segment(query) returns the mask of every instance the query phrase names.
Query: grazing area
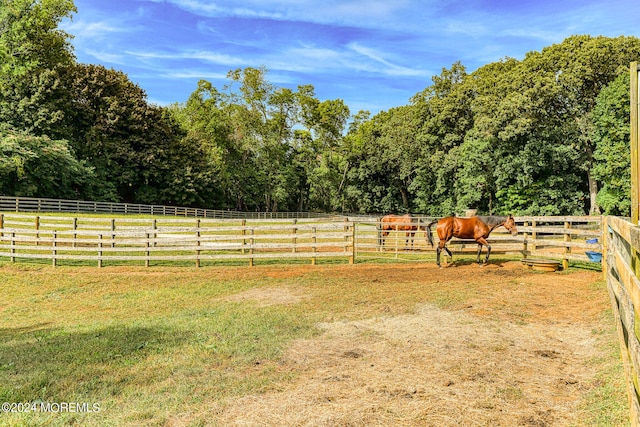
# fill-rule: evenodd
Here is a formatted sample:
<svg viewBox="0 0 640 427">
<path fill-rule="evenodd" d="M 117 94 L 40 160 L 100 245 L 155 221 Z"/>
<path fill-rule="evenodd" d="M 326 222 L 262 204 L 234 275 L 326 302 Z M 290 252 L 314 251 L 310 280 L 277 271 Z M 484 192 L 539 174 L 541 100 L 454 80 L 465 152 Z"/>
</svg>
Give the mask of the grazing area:
<svg viewBox="0 0 640 427">
<path fill-rule="evenodd" d="M 0 263 L 0 401 L 41 405 L 80 403 L 87 411 L 14 412 L 0 414 L 0 425 L 167 426 L 285 425 L 290 426 L 460 426 L 628 426 L 627 397 L 610 302 L 601 272 L 586 266 L 548 274 L 523 267 L 519 260 L 496 257 L 485 268 L 459 256 L 455 264 L 440 270 L 433 260 L 401 264 L 374 263 L 239 267 L 53 267 L 29 264 Z"/>
</svg>

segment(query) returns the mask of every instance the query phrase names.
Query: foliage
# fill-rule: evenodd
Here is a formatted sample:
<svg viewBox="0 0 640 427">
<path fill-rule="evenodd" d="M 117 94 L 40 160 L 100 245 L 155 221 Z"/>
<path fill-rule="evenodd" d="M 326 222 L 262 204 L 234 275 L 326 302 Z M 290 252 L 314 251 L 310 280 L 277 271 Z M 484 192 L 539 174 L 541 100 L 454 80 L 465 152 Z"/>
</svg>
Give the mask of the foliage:
<svg viewBox="0 0 640 427">
<path fill-rule="evenodd" d="M 416 211 L 431 215 L 446 215 L 473 207 L 482 213 L 502 213 L 548 215 L 599 213 L 598 200 L 609 212 L 612 199 L 619 200 L 626 190 L 610 175 L 619 176 L 621 169 L 612 170 L 601 162 L 611 162 L 601 151 L 594 157 L 598 133 L 603 123 L 592 119 L 599 95 L 619 74 L 619 68 L 640 56 L 640 40 L 633 37 L 608 38 L 604 37 L 574 36 L 561 43 L 527 55 L 522 61 L 508 58 L 485 66 L 468 75 L 460 62 L 433 78 L 433 85 L 416 95 L 408 108 L 420 119 L 399 121 L 393 127 L 394 114 L 382 113 L 372 119 L 376 130 L 369 133 L 359 153 L 358 165 L 370 174 L 359 172 L 360 181 L 351 181 L 359 189 L 352 189 L 368 206 Z M 397 144 L 398 126 L 415 136 L 411 152 L 419 152 L 406 165 L 416 164 L 407 184 L 389 180 L 394 173 L 383 169 Z M 615 132 L 628 135 L 628 130 L 617 127 Z M 405 187 L 409 189 L 408 198 L 402 192 Z M 599 187 L 604 188 L 596 199 Z"/>
<path fill-rule="evenodd" d="M 51 197 L 74 199 L 79 198 L 93 198 L 94 188 L 97 184 L 93 170 L 75 158 L 67 142 L 63 140 L 51 140 L 47 137 L 39 137 L 12 131 L 0 130 L 0 195 Z"/>
<path fill-rule="evenodd" d="M 45 1 L 27 0 L 0 0 L 0 123 L 6 123 L 16 128 L 38 135 L 48 135 L 53 138 L 61 137 L 59 125 L 64 115 L 63 109 L 65 90 L 62 79 L 67 68 L 73 64 L 74 59 L 68 34 L 56 27 L 63 19 L 69 17 L 76 10 L 72 0 L 49 0 Z"/>
<path fill-rule="evenodd" d="M 618 78 L 602 90 L 596 99 L 596 103 L 593 113 L 593 138 L 596 147 L 593 156 L 596 161 L 593 172 L 595 178 L 603 184 L 598 194 L 598 202 L 606 215 L 612 215 L 631 216 L 630 196 L 631 192 L 630 175 L 630 144 L 629 103 L 630 87 L 628 70 L 622 69 Z"/>
<path fill-rule="evenodd" d="M 180 127 L 164 109 L 147 103 L 144 91 L 130 81 L 124 73 L 100 66 L 77 64 L 69 74 L 68 81 L 70 95 L 65 122 L 70 131 L 70 141 L 78 157 L 94 167 L 97 175 L 105 184 L 102 199 L 118 199 L 128 202 L 191 205 L 202 205 L 208 193 L 207 188 L 211 182 L 208 172 L 202 164 L 200 153 L 184 143 Z"/>
<path fill-rule="evenodd" d="M 279 87 L 269 81 L 266 67 L 230 70 L 227 84 L 220 89 L 202 80 L 186 102 L 163 107 L 148 104 L 145 92 L 120 71 L 75 62 L 69 35 L 57 27 L 76 10 L 72 0 L 0 0 L 0 125 L 40 144 L 68 144 L 70 175 L 88 177 L 90 190 L 76 186 L 75 194 L 55 186 L 45 190 L 37 186 L 26 192 L 36 196 L 67 197 L 91 194 L 94 199 L 259 211 L 299 210 L 373 212 L 415 212 L 437 217 L 475 208 L 481 213 L 549 214 L 628 213 L 628 128 L 625 115 L 625 86 L 616 80 L 630 61 L 640 58 L 640 40 L 634 37 L 607 38 L 581 35 L 527 54 L 523 60 L 505 58 L 469 73 L 459 61 L 432 78 L 432 84 L 413 97 L 410 103 L 372 116 L 362 110 L 353 116 L 342 100 L 318 100 L 313 86 Z M 9 192 L 22 188 L 15 167 L 2 186 Z M 37 176 L 26 162 L 23 173 Z M 13 164 L 7 153 L 0 161 L 5 165 Z"/>
</svg>

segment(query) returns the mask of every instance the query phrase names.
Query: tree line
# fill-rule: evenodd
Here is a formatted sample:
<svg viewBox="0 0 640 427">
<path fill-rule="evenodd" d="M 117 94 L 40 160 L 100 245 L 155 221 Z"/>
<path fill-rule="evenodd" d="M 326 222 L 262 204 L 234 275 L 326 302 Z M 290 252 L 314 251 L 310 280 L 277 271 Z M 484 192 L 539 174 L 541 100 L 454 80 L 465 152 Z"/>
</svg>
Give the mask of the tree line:
<svg viewBox="0 0 640 427">
<path fill-rule="evenodd" d="M 352 115 L 344 100 L 318 100 L 313 85 L 301 85 L 294 89 L 279 87 L 269 81 L 266 67 L 230 70 L 227 84 L 219 89 L 203 79 L 186 101 L 167 106 L 149 104 L 145 92 L 121 71 L 76 61 L 70 36 L 58 27 L 77 10 L 72 0 L 0 0 L 0 194 L 7 195 L 175 205 L 251 211 L 412 212 L 438 216 L 473 208 L 482 213 L 553 215 L 599 213 L 630 215 L 629 92 L 629 62 L 640 59 L 640 38 L 622 36 L 613 38 L 577 35 L 518 60 L 508 57 L 468 73 L 462 62 L 453 63 L 405 105 L 376 114 L 362 111 Z"/>
</svg>

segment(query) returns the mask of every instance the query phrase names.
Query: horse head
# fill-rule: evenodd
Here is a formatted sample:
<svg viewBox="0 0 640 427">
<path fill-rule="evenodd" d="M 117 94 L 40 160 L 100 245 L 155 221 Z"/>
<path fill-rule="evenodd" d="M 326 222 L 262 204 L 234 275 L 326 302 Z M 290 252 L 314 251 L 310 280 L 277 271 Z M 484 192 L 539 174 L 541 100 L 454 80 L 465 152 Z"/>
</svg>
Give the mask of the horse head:
<svg viewBox="0 0 640 427">
<path fill-rule="evenodd" d="M 512 215 L 508 215 L 507 219 L 503 225 L 511 234 L 515 236 L 518 232 L 517 227 L 516 227 L 514 218 Z"/>
</svg>

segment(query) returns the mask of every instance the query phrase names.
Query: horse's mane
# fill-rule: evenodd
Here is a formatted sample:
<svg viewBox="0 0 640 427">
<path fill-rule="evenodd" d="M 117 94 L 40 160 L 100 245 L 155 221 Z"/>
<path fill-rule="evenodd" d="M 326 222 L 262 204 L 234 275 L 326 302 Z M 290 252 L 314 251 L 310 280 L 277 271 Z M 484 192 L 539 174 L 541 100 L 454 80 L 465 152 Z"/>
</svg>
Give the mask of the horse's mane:
<svg viewBox="0 0 640 427">
<path fill-rule="evenodd" d="M 490 227 L 493 228 L 500 224 L 504 223 L 508 218 L 507 216 L 478 216 L 479 220 L 480 219 L 486 224 Z"/>
</svg>

